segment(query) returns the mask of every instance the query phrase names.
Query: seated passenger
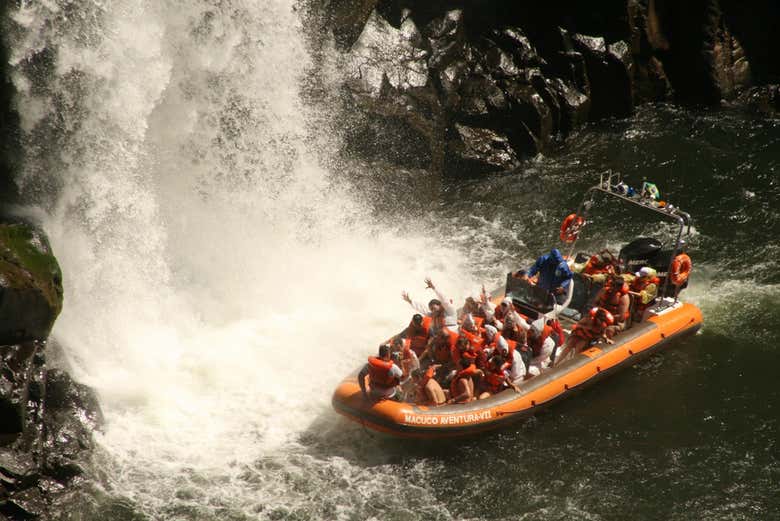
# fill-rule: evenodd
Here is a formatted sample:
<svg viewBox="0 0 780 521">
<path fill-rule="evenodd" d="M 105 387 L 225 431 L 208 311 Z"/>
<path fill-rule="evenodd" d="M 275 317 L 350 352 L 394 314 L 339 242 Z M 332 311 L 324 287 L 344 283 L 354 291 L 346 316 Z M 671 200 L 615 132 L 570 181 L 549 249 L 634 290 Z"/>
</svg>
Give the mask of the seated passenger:
<svg viewBox="0 0 780 521">
<path fill-rule="evenodd" d="M 418 357 L 421 355 L 428 343 L 430 336 L 431 330 L 432 317 L 428 316 L 424 317 L 420 314 L 414 314 L 409 325 L 403 333 L 404 338 L 408 341 L 409 347 Z"/>
<path fill-rule="evenodd" d="M 460 370 L 456 373 L 450 384 L 449 397 L 446 404 L 456 403 L 465 403 L 474 400 L 474 383 L 473 378 L 481 375 L 481 371 L 472 363 L 466 358 L 462 358 L 458 367 Z"/>
<path fill-rule="evenodd" d="M 460 335 L 457 339 L 454 348 L 451 353 L 451 357 L 456 367 L 462 358 L 467 358 L 473 364 L 477 357 L 476 351 L 472 350 L 469 340 L 464 336 Z"/>
<path fill-rule="evenodd" d="M 421 314 L 432 318 L 431 331 L 434 333 L 443 328 L 457 329 L 457 313 L 455 308 L 450 300 L 436 288 L 430 278 L 426 278 L 425 282 L 428 289 L 432 289 L 436 294 L 438 298 L 430 300 L 427 306 L 418 302 L 412 300 L 406 291 L 402 291 L 402 298 L 407 302 Z"/>
<path fill-rule="evenodd" d="M 505 297 L 501 302 L 494 310 L 493 315 L 494 319 L 504 322 L 506 316 L 514 311 L 514 307 L 511 298 Z"/>
<path fill-rule="evenodd" d="M 578 322 L 572 330 L 570 335 L 566 341 L 560 354 L 552 363 L 552 365 L 558 365 L 566 359 L 570 353 L 574 354 L 578 353 L 587 347 L 593 342 L 597 342 L 603 340 L 609 343 L 614 343 L 607 336 L 607 328 L 613 324 L 614 320 L 611 314 L 605 309 L 600 307 L 598 308 L 592 308 L 589 313 Z"/>
<path fill-rule="evenodd" d="M 422 405 L 443 405 L 446 401 L 446 397 L 444 392 L 440 385 L 434 377 L 436 370 L 440 367 L 437 365 L 431 365 L 424 371 L 418 368 L 412 372 L 412 379 L 415 384 L 417 393 L 415 403 Z"/>
<path fill-rule="evenodd" d="M 391 360 L 391 349 L 389 345 L 384 344 L 379 346 L 378 357 L 369 357 L 368 362 L 361 370 L 358 375 L 358 382 L 364 398 L 376 400 L 395 399 L 398 385 L 402 376 L 402 370 Z M 370 396 L 366 389 L 366 376 L 368 376 L 368 382 L 370 390 Z"/>
<path fill-rule="evenodd" d="M 481 323 L 482 321 L 474 319 L 471 314 L 466 314 L 460 327 L 460 334 L 466 336 L 474 344 L 481 344 Z"/>
<path fill-rule="evenodd" d="M 540 256 L 532 267 L 527 272 L 527 278 L 531 278 L 538 274 L 538 278 L 536 285 L 554 295 L 557 303 L 561 304 L 565 301 L 567 292 L 572 280 L 573 274 L 567 263 L 560 252 L 557 248 L 553 248 L 550 253 Z"/>
<path fill-rule="evenodd" d="M 636 274 L 629 287 L 630 291 L 635 295 L 635 301 L 633 315 L 633 321 L 640 322 L 643 320 L 645 311 L 651 306 L 657 295 L 660 281 L 657 276 L 656 270 L 650 267 L 643 267 Z"/>
<path fill-rule="evenodd" d="M 551 327 L 552 331 L 551 336 L 555 342 L 556 346 L 562 346 L 565 341 L 565 336 L 561 325 L 559 319 L 548 319 L 546 325 Z"/>
<path fill-rule="evenodd" d="M 603 308 L 611 314 L 614 320 L 613 324 L 608 327 L 607 334 L 611 339 L 615 334 L 625 329 L 629 316 L 630 304 L 629 287 L 622 276 L 618 275 L 612 275 L 607 281 L 602 289 L 599 293 L 596 300 L 596 306 Z"/>
<path fill-rule="evenodd" d="M 522 381 L 526 377 L 528 366 L 526 362 L 530 360 L 530 356 L 526 356 L 527 360 L 524 360 L 524 353 L 523 349 L 528 347 L 511 340 L 506 340 L 497 332 L 493 337 L 492 341 L 487 352 L 488 356 L 500 355 L 510 364 L 509 371 L 510 379 L 514 382 Z"/>
<path fill-rule="evenodd" d="M 456 349 L 456 343 L 459 337 L 459 334 L 446 328 L 442 328 L 431 339 L 419 359 L 422 363 L 426 359 L 431 359 L 433 363 L 441 364 L 446 367 L 452 366 L 453 362 L 452 354 Z"/>
<path fill-rule="evenodd" d="M 398 359 L 396 362 L 401 368 L 403 373 L 402 380 L 408 379 L 412 370 L 419 368 L 420 365 L 419 360 L 416 354 L 411 348 L 411 343 L 410 339 L 403 339 L 397 337 L 392 341 L 391 354 L 394 355 L 398 354 Z"/>
<path fill-rule="evenodd" d="M 592 256 L 591 256 L 585 265 L 581 273 L 588 276 L 596 282 L 602 282 L 610 275 L 617 273 L 617 261 L 612 253 L 608 250 L 604 250 Z"/>
<path fill-rule="evenodd" d="M 540 372 L 549 365 L 550 356 L 555 348 L 556 344 L 553 338 L 553 330 L 551 326 L 545 324 L 541 332 L 537 327 L 532 325 L 528 332 L 528 344 L 532 352 L 532 358 L 530 362 L 531 366 L 536 368 Z"/>
<path fill-rule="evenodd" d="M 511 388 L 520 393 L 519 387 L 513 382 L 509 376 L 509 370 L 510 366 L 501 355 L 495 355 L 490 359 L 488 367 L 484 372 L 481 387 L 482 391 L 478 399 L 484 399 L 490 396 L 498 393 L 507 388 Z"/>
<path fill-rule="evenodd" d="M 465 320 L 467 315 L 471 315 L 472 320 L 479 326 L 485 317 L 485 310 L 480 302 L 470 296 L 465 299 L 460 318 L 461 323 Z"/>
<path fill-rule="evenodd" d="M 483 317 L 483 324 L 479 327 L 484 327 L 484 325 L 492 325 L 498 329 L 502 329 L 503 325 L 499 319 L 495 315 L 495 310 L 496 308 L 492 303 L 483 285 L 480 295 L 480 312 L 476 316 Z"/>
<path fill-rule="evenodd" d="M 492 326 L 499 331 L 503 329 L 503 324 L 500 320 L 495 317 L 494 311 L 486 311 L 486 316 L 482 326 L 483 328 L 488 325 Z"/>
<path fill-rule="evenodd" d="M 483 335 L 484 339 L 484 349 L 491 351 L 495 349 L 500 342 L 506 343 L 501 334 L 495 327 L 491 325 L 487 325 L 484 329 Z"/>
<path fill-rule="evenodd" d="M 504 319 L 504 326 L 502 330 L 502 336 L 508 340 L 513 340 L 522 344 L 526 344 L 526 332 L 530 327 L 526 321 L 512 308 L 506 315 Z"/>
</svg>

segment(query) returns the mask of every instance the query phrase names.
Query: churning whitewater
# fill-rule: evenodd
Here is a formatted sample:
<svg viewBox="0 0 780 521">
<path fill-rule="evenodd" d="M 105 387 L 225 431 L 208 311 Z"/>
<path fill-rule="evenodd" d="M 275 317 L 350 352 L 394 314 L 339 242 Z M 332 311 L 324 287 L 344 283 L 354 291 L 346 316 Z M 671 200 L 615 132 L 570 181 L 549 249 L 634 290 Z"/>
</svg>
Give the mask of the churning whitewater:
<svg viewBox="0 0 780 521">
<path fill-rule="evenodd" d="M 412 253 L 429 250 L 429 259 L 458 258 L 455 254 L 420 237 L 402 236 L 375 222 L 317 163 L 328 150 L 310 150 L 312 131 L 298 93 L 309 64 L 298 17 L 289 1 L 207 1 L 195 2 L 120 1 L 60 2 L 25 2 L 12 17 L 24 30 L 12 37 L 12 59 L 28 154 L 21 191 L 37 204 L 63 269 L 66 305 L 52 335 L 63 347 L 78 379 L 97 389 L 108 423 L 98 440 L 108 454 L 105 486 L 110 493 L 128 498 L 151 518 L 209 518 L 233 512 L 254 515 L 297 507 L 324 493 L 324 505 L 333 502 L 331 517 L 347 516 L 362 503 L 343 496 L 380 494 L 388 479 L 352 466 L 344 458 L 307 456 L 296 443 L 302 433 L 329 411 L 330 393 L 343 374 L 409 318 L 398 292 L 414 280 L 419 286 L 426 273 L 444 280 L 464 280 L 449 263 L 431 262 Z M 52 62 L 44 75 L 30 66 L 31 57 L 44 49 Z M 356 493 L 335 479 L 361 481 L 370 490 Z M 284 482 L 292 475 L 308 483 L 296 488 Z"/>
<path fill-rule="evenodd" d="M 62 515 L 90 521 L 336 519 L 763 519 L 780 510 L 775 489 L 780 473 L 777 377 L 780 293 L 778 227 L 780 124 L 732 110 L 694 111 L 667 105 L 641 105 L 630 119 L 601 121 L 572 132 L 563 151 L 524 162 L 521 171 L 448 181 L 439 194 L 423 193 L 427 173 L 342 160 L 338 108 L 325 102 L 341 93 L 323 77 L 322 59 L 334 78 L 343 78 L 340 53 L 307 47 L 320 34 L 302 34 L 304 10 L 288 0 L 16 0 L 5 36 L 23 133 L 23 171 L 16 177 L 27 212 L 41 221 L 63 270 L 65 303 L 50 340 L 62 347 L 75 378 L 97 389 L 107 421 L 84 479 L 66 491 Z M 559 220 L 577 207 L 580 195 L 604 173 L 619 173 L 633 184 L 656 181 L 666 200 L 692 213 L 696 230 L 689 245 L 694 269 L 686 295 L 706 314 L 703 332 L 510 430 L 474 440 L 428 445 L 371 438 L 358 426 L 340 420 L 330 407 L 332 389 L 384 340 L 407 324 L 412 312 L 399 293 L 426 300 L 425 275 L 458 303 L 484 281 L 489 288 L 557 243 Z M 642 223 L 617 211 L 592 224 L 593 235 L 615 251 L 636 235 Z"/>
</svg>

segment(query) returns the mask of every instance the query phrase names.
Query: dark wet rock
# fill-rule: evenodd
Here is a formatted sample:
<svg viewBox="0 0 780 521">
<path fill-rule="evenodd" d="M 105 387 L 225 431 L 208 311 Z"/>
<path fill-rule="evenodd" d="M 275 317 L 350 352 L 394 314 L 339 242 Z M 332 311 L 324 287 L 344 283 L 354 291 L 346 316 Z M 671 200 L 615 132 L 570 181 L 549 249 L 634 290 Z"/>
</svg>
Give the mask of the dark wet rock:
<svg viewBox="0 0 780 521">
<path fill-rule="evenodd" d="M 549 83 L 550 88 L 556 95 L 561 109 L 560 128 L 563 133 L 567 133 L 588 121 L 591 103 L 589 97 L 574 87 L 567 85 L 561 78 L 556 78 Z"/>
<path fill-rule="evenodd" d="M 353 46 L 348 55 L 349 64 L 346 85 L 351 101 L 368 113 L 401 120 L 421 138 L 431 143 L 439 143 L 437 138 L 441 135 L 440 106 L 436 90 L 429 79 L 427 62 L 429 53 L 423 46 L 422 38 L 413 20 L 407 16 L 397 30 L 374 11 L 369 18 L 363 32 Z"/>
<path fill-rule="evenodd" d="M 549 141 L 554 128 L 554 123 L 552 111 L 534 86 L 530 82 L 530 78 L 528 83 L 516 81 L 506 85 L 505 89 L 511 105 L 510 117 L 512 118 L 511 125 L 507 122 L 507 134 L 518 134 L 522 136 L 523 145 L 519 146 L 522 151 L 535 153 L 544 150 Z M 519 126 L 517 121 L 523 122 L 523 126 Z"/>
<path fill-rule="evenodd" d="M 34 380 L 36 366 L 34 357 L 38 344 L 34 342 L 29 342 L 24 344 L 0 346 L 0 433 L 21 433 L 26 425 L 28 400 L 36 398 L 36 393 L 40 393 L 40 389 Z M 29 396 L 32 390 L 33 396 Z"/>
<path fill-rule="evenodd" d="M 752 79 L 748 60 L 741 44 L 729 28 L 719 0 L 701 0 L 694 2 L 674 2 L 667 0 L 657 0 L 650 3 L 648 9 L 648 19 L 651 23 L 652 40 L 658 48 L 657 56 L 662 63 L 678 100 L 686 103 L 700 105 L 717 105 L 724 99 L 733 99 L 737 92 L 748 86 Z"/>
<path fill-rule="evenodd" d="M 39 518 L 48 511 L 46 499 L 41 491 L 37 487 L 32 487 L 12 494 L 8 499 L 0 503 L 0 512 L 12 519 L 18 519 L 22 520 Z"/>
<path fill-rule="evenodd" d="M 366 116 L 366 129 L 350 126 L 347 135 L 383 137 L 379 124 L 395 130 L 383 132 L 408 138 L 408 153 L 393 153 L 395 158 L 417 158 L 403 167 L 427 167 L 437 173 L 456 174 L 494 170 L 497 163 L 511 163 L 510 156 L 521 159 L 546 150 L 550 143 L 588 121 L 629 116 L 638 103 L 676 100 L 683 103 L 714 104 L 733 97 L 757 80 L 778 83 L 780 64 L 762 46 L 779 47 L 772 38 L 750 32 L 751 23 L 766 29 L 767 22 L 752 22 L 739 3 L 731 0 L 697 0 L 693 2 L 675 2 L 671 0 L 608 0 L 597 3 L 545 4 L 500 0 L 489 8 L 478 2 L 379 0 L 348 55 L 347 112 L 359 108 Z M 503 161 L 488 153 L 485 146 L 471 147 L 456 125 L 470 129 L 487 129 L 503 143 Z M 473 167 L 465 171 L 448 169 L 460 162 L 442 160 L 452 150 L 463 150 Z M 780 9 L 765 2 L 759 2 L 758 12 L 777 13 Z M 404 150 L 403 139 L 390 146 L 388 150 Z M 388 160 L 392 157 L 372 152 L 372 160 Z M 759 70 L 750 65 L 756 56 Z"/>
<path fill-rule="evenodd" d="M 26 224 L 0 224 L 0 344 L 11 344 L 34 339 L 45 339 L 61 309 L 63 293 L 61 272 L 56 259 L 52 253 L 48 240 L 42 232 Z"/>
<path fill-rule="evenodd" d="M 452 155 L 451 160 L 456 163 L 462 168 L 480 171 L 506 171 L 516 167 L 519 163 L 518 157 L 507 137 L 487 128 L 478 128 L 455 124 L 455 138 L 448 143 L 448 149 Z"/>
<path fill-rule="evenodd" d="M 463 13 L 460 9 L 447 12 L 443 17 L 431 21 L 425 28 L 428 44 L 431 50 L 428 65 L 431 69 L 444 70 L 455 60 L 463 61 L 467 54 L 465 29 L 463 23 Z"/>
<path fill-rule="evenodd" d="M 8 447 L 0 447 L 0 481 L 7 490 L 12 490 L 23 489 L 35 484 L 40 475 L 38 470 L 38 466 L 31 454 L 14 450 Z"/>
<path fill-rule="evenodd" d="M 524 67 L 537 67 L 546 65 L 546 61 L 540 57 L 532 44 L 521 28 L 517 27 L 508 27 L 494 30 L 492 34 L 495 41 L 500 43 L 504 49 L 508 49 L 517 62 Z"/>
<path fill-rule="evenodd" d="M 378 0 L 331 0 L 327 6 L 331 26 L 335 41 L 344 48 L 349 48 L 360 35 L 369 16 L 376 6 Z"/>
<path fill-rule="evenodd" d="M 780 116 L 780 85 L 774 84 L 750 88 L 741 94 L 739 101 L 749 109 L 765 116 L 776 117 Z"/>
<path fill-rule="evenodd" d="M 429 87 L 427 64 L 428 52 L 420 47 L 421 39 L 420 33 L 412 20 L 407 18 L 399 30 L 393 27 L 375 12 L 370 17 L 360 37 L 353 46 L 349 54 L 350 69 L 349 70 L 348 85 L 359 101 L 370 105 L 374 110 L 389 111 L 404 110 L 403 102 L 413 99 L 418 96 Z"/>
<path fill-rule="evenodd" d="M 633 67 L 633 61 L 628 44 L 622 40 L 608 46 L 603 38 L 576 34 L 571 37 L 575 48 L 584 57 L 590 90 L 591 104 L 589 115 L 591 120 L 598 120 L 607 117 L 625 117 L 633 113 L 633 87 L 632 83 Z"/>
<path fill-rule="evenodd" d="M 92 432 L 103 424 L 103 417 L 95 393 L 87 386 L 74 382 L 66 372 L 54 369 L 48 371 L 46 386 L 45 411 L 44 423 L 46 427 L 43 442 L 46 473 L 61 481 L 65 481 L 83 472 L 82 456 L 89 453 L 93 446 Z"/>
<path fill-rule="evenodd" d="M 16 93 L 11 76 L 10 38 L 0 38 L 0 214 L 3 212 L 3 203 L 14 203 L 18 198 L 18 190 L 14 178 L 22 157 L 20 118 L 14 103 L 14 97 Z M 0 2 L 0 18 L 5 25 L 8 15 L 8 10 L 12 8 L 13 2 Z M 4 26 L 4 30 L 8 29 Z"/>
</svg>

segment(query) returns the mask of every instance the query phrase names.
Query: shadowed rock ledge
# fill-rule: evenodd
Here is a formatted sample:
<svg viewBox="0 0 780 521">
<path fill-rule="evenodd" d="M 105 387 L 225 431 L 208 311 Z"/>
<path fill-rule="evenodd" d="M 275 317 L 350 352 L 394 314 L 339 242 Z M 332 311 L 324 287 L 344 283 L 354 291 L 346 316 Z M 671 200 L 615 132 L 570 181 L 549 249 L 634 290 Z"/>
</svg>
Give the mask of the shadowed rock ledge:
<svg viewBox="0 0 780 521">
<path fill-rule="evenodd" d="M 750 101 L 764 112 L 775 106 L 771 92 L 743 96 L 749 86 L 777 82 L 779 67 L 766 46 L 777 48 L 775 41 L 751 32 L 752 25 L 768 31 L 777 22 L 780 9 L 770 2 L 758 2 L 756 9 L 767 17 L 757 21 L 745 16 L 743 6 L 726 0 L 697 0 L 682 3 L 663 0 L 610 0 L 596 4 L 571 1 L 535 3 L 500 0 L 487 3 L 474 0 L 415 2 L 404 0 L 335 0 L 325 3 L 326 21 L 346 62 L 342 98 L 346 108 L 343 130 L 348 151 L 370 158 L 382 157 L 407 167 L 421 167 L 454 176 L 515 169 L 523 159 L 545 151 L 581 125 L 606 118 L 631 116 L 637 103 L 671 101 L 689 105 L 718 105 L 724 101 Z"/>
</svg>

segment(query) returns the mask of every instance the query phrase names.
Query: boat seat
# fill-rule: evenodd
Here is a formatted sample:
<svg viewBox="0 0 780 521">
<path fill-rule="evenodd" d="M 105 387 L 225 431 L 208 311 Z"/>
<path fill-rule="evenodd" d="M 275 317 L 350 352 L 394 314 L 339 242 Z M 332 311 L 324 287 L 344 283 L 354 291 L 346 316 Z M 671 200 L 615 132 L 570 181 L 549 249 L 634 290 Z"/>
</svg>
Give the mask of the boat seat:
<svg viewBox="0 0 780 521">
<path fill-rule="evenodd" d="M 603 283 L 599 282 L 593 282 L 591 278 L 586 277 L 580 273 L 574 273 L 573 276 L 574 289 L 572 299 L 568 306 L 569 309 L 575 310 L 581 314 L 591 308 L 599 291 L 603 287 Z"/>
</svg>

